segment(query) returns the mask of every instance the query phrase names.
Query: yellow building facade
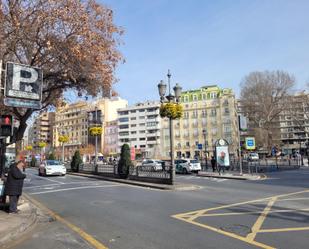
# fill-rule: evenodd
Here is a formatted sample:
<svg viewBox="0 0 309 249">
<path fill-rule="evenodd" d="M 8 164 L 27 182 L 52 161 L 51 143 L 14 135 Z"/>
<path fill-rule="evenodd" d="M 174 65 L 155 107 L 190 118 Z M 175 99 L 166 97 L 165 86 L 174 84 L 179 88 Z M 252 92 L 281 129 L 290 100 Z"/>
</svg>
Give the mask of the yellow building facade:
<svg viewBox="0 0 309 249">
<path fill-rule="evenodd" d="M 214 150 L 214 145 L 217 140 L 221 138 L 226 139 L 229 144 L 229 153 L 236 156 L 239 142 L 238 134 L 236 101 L 235 96 L 231 89 L 222 89 L 215 85 L 198 88 L 200 89 L 186 91 L 182 92 L 180 103 L 183 107 L 183 116 L 181 119 L 173 121 L 174 131 L 174 149 L 176 158 L 205 158 L 205 143 L 208 158 L 212 157 Z M 164 157 L 169 157 L 170 150 L 169 133 L 169 124 L 168 119 L 163 119 L 162 138 L 162 143 L 161 151 L 163 151 Z"/>
</svg>

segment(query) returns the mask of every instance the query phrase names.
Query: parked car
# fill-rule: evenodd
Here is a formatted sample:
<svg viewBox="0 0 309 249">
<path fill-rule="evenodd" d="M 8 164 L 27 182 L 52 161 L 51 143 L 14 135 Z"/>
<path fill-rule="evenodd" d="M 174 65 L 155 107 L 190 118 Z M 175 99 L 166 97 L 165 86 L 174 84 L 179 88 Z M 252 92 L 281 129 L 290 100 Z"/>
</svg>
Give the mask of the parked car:
<svg viewBox="0 0 309 249">
<path fill-rule="evenodd" d="M 186 159 L 189 163 L 190 169 L 191 167 L 191 172 L 199 173 L 197 172 L 201 170 L 201 165 L 199 161 L 195 159 Z"/>
<path fill-rule="evenodd" d="M 177 173 L 181 173 L 186 174 L 191 173 L 191 166 L 189 160 L 185 159 L 177 159 L 179 160 L 175 160 L 175 172 Z"/>
<path fill-rule="evenodd" d="M 143 160 L 141 165 L 143 170 L 144 169 L 146 170 L 149 166 L 149 170 L 154 171 L 162 171 L 163 168 L 162 167 L 163 162 L 159 160 L 151 159 L 146 159 L 144 160 Z"/>
<path fill-rule="evenodd" d="M 39 176 L 56 175 L 60 175 L 64 176 L 66 173 L 66 167 L 61 163 L 57 160 L 44 160 L 40 165 L 38 171 Z"/>
<path fill-rule="evenodd" d="M 248 159 L 250 161 L 255 161 L 259 160 L 259 156 L 258 153 L 252 152 L 250 154 L 249 152 Z"/>
</svg>

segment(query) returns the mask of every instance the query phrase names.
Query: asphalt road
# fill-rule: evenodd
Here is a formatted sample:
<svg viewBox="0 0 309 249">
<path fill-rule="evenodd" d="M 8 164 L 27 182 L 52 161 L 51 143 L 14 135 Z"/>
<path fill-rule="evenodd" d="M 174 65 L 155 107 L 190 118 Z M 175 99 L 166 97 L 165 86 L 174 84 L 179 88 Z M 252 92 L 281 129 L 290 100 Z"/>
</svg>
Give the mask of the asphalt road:
<svg viewBox="0 0 309 249">
<path fill-rule="evenodd" d="M 309 169 L 303 169 L 269 174 L 267 180 L 253 181 L 215 179 L 186 175 L 177 176 L 177 182 L 191 183 L 202 187 L 198 190 L 190 191 L 164 191 L 74 176 L 56 177 L 39 177 L 34 169 L 27 169 L 28 176 L 24 186 L 25 192 L 54 212 L 60 219 L 54 222 L 42 223 L 19 243 L 12 248 L 22 249 L 78 248 L 149 249 L 160 248 L 164 249 L 219 248 L 237 249 L 250 248 L 276 248 L 297 249 L 308 248 L 309 238 Z"/>
</svg>

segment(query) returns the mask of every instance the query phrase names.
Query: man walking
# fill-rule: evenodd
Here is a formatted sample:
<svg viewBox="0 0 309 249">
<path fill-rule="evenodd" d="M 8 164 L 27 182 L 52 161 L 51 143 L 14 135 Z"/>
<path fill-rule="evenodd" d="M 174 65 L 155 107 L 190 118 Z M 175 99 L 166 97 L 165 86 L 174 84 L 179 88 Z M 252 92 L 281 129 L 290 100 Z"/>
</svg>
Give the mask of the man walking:
<svg viewBox="0 0 309 249">
<path fill-rule="evenodd" d="M 213 171 L 214 173 L 216 169 L 216 161 L 214 156 L 212 156 L 211 163 Z"/>
<path fill-rule="evenodd" d="M 23 171 L 24 165 L 23 161 L 18 161 L 17 163 L 13 163 L 10 167 L 10 170 L 9 170 L 5 188 L 5 195 L 9 195 L 9 213 L 16 213 L 18 212 L 17 208 L 17 204 L 20 196 L 22 193 L 23 184 L 24 178 L 27 176 L 21 171 Z"/>
</svg>

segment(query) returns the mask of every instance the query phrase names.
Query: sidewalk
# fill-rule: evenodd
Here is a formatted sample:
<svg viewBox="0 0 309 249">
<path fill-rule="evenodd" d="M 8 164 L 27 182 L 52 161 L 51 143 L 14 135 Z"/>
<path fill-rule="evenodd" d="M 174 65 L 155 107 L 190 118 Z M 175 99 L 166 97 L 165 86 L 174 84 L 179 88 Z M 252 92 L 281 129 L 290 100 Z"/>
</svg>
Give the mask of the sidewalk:
<svg viewBox="0 0 309 249">
<path fill-rule="evenodd" d="M 200 186 L 191 184 L 175 183 L 175 185 L 160 184 L 147 182 L 130 180 L 128 179 L 122 179 L 109 177 L 91 174 L 92 173 L 83 173 L 67 172 L 67 174 L 73 175 L 80 176 L 97 179 L 108 181 L 116 182 L 126 184 L 132 185 L 157 189 L 162 190 L 177 190 L 181 191 L 190 190 L 200 189 Z"/>
<path fill-rule="evenodd" d="M 19 202 L 18 209 L 20 210 L 18 214 L 9 214 L 5 211 L 8 207 L 8 204 L 0 203 L 0 224 L 1 222 L 0 231 L 0 248 L 5 248 L 9 247 L 11 242 L 15 241 L 23 234 L 32 228 L 35 224 L 37 220 L 37 210 L 27 199 L 22 196 Z"/>
<path fill-rule="evenodd" d="M 216 178 L 232 179 L 237 180 L 260 180 L 268 178 L 263 174 L 244 174 L 240 175 L 239 172 L 235 173 L 229 172 L 221 172 L 221 174 L 220 174 L 217 172 L 203 171 L 199 171 L 198 176 Z"/>
</svg>

